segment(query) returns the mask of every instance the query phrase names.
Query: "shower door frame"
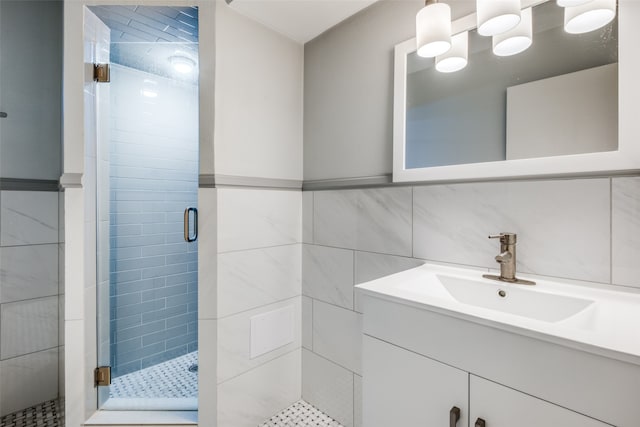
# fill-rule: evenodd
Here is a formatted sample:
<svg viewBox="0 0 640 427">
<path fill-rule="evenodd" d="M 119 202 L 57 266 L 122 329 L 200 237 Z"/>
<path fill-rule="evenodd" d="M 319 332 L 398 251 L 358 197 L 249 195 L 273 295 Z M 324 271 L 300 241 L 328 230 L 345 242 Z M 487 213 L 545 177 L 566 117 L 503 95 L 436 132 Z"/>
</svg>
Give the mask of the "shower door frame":
<svg viewBox="0 0 640 427">
<path fill-rule="evenodd" d="M 85 207 L 85 200 L 95 188 L 85 188 L 82 183 L 86 165 L 84 125 L 85 121 L 84 94 L 85 84 L 92 79 L 92 64 L 84 64 L 84 42 L 83 15 L 85 6 L 103 5 L 190 6 L 197 6 L 199 10 L 199 176 L 214 176 L 214 139 L 215 27 L 216 8 L 227 6 L 208 0 L 137 0 L 64 0 L 64 77 L 63 100 L 64 121 L 63 125 L 64 163 L 60 184 L 64 191 L 65 219 L 65 373 L 66 425 L 76 427 L 96 415 L 102 416 L 109 412 L 120 421 L 133 414 L 114 411 L 98 411 L 98 399 L 93 374 L 97 359 L 96 305 L 96 228 L 87 228 L 84 223 L 96 220 Z M 199 400 L 207 403 L 194 414 L 202 425 L 216 425 L 216 380 L 215 371 L 216 349 L 215 316 L 198 311 L 199 372 Z M 198 252 L 199 264 L 198 279 L 199 289 L 214 285 L 208 282 L 215 280 L 215 263 L 210 259 L 208 247 L 215 248 L 215 232 L 215 225 L 201 220 Z M 215 218 L 215 201 L 209 203 L 206 198 L 215 198 L 215 189 L 201 186 L 198 191 L 199 211 L 201 219 Z M 198 307 L 215 307 L 215 292 L 198 291 Z M 154 411 L 153 416 L 143 416 L 145 422 L 156 423 L 173 414 Z M 136 424 L 140 425 L 139 414 Z"/>
</svg>

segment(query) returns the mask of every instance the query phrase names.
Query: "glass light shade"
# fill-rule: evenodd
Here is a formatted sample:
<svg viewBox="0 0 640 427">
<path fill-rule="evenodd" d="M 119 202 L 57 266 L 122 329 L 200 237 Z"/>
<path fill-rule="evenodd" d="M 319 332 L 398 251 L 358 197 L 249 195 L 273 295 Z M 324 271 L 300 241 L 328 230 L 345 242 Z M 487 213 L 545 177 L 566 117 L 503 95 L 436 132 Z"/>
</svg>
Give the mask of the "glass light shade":
<svg viewBox="0 0 640 427">
<path fill-rule="evenodd" d="M 493 36 L 493 53 L 498 56 L 508 56 L 517 54 L 522 52 L 531 46 L 532 42 L 532 8 L 528 8 L 521 11 L 521 21 L 515 28 L 507 32 Z"/>
<path fill-rule="evenodd" d="M 448 51 L 451 47 L 451 10 L 448 4 L 442 3 L 434 3 L 426 6 L 419 11 L 416 17 L 417 54 L 422 57 L 434 57 L 442 54 Z"/>
<path fill-rule="evenodd" d="M 435 58 L 435 67 L 437 71 L 445 73 L 450 73 L 458 71 L 466 67 L 468 60 L 468 31 L 466 31 L 453 36 L 451 40 L 452 45 L 450 50 L 443 54 Z"/>
<path fill-rule="evenodd" d="M 565 7 L 570 7 L 579 6 L 587 3 L 593 0 L 557 0 L 557 2 L 558 6 Z"/>
<path fill-rule="evenodd" d="M 477 8 L 477 30 L 480 35 L 487 36 L 491 36 L 506 32 L 516 27 L 520 20 L 520 0 L 477 0 L 476 4 Z"/>
<path fill-rule="evenodd" d="M 176 55 L 169 58 L 170 62 L 175 70 L 180 73 L 185 74 L 190 73 L 194 69 L 195 65 L 195 61 L 190 58 L 186 56 Z"/>
<path fill-rule="evenodd" d="M 606 25 L 613 20 L 616 14 L 616 0 L 593 0 L 580 6 L 566 7 L 564 12 L 565 32 L 573 34 L 577 34 L 589 32 L 600 28 Z"/>
</svg>

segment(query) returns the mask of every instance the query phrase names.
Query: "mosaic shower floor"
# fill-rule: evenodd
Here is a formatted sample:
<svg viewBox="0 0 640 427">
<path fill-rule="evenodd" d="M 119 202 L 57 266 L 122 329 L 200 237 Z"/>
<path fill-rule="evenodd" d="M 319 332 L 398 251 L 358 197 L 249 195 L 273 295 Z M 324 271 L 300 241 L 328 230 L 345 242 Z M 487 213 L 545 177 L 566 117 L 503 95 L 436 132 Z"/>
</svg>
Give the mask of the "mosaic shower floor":
<svg viewBox="0 0 640 427">
<path fill-rule="evenodd" d="M 188 369 L 198 363 L 198 352 L 195 351 L 159 364 L 112 379 L 112 383 L 110 387 L 110 398 L 198 398 L 197 370 Z"/>
<path fill-rule="evenodd" d="M 52 400 L 21 411 L 10 414 L 0 419 L 0 427 L 64 427 L 64 410 L 62 402 L 58 400 Z M 342 425 L 314 407 L 306 402 L 301 400 L 274 416 L 258 427 L 342 427 Z"/>
<path fill-rule="evenodd" d="M 5 416 L 0 419 L 0 427 L 64 427 L 64 410 L 63 403 L 59 400 L 51 400 L 21 411 L 16 412 Z"/>
</svg>

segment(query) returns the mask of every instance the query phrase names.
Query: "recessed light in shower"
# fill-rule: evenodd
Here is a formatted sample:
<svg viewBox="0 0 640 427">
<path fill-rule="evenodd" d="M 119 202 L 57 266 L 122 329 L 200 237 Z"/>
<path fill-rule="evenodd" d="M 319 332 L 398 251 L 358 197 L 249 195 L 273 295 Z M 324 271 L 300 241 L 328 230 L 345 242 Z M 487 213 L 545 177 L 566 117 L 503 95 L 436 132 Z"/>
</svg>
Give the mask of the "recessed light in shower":
<svg viewBox="0 0 640 427">
<path fill-rule="evenodd" d="M 182 55 L 174 55 L 169 58 L 169 60 L 175 70 L 180 73 L 185 74 L 192 72 L 196 64 L 194 60 L 186 56 Z"/>
</svg>

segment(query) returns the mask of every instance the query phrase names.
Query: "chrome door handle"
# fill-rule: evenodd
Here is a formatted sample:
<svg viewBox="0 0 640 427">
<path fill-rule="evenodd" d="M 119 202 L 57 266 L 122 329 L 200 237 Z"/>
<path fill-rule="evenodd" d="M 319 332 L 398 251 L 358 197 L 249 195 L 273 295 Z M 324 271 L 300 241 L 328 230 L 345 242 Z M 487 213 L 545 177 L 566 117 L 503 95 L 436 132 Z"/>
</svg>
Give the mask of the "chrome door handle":
<svg viewBox="0 0 640 427">
<path fill-rule="evenodd" d="M 457 423 L 460 418 L 460 410 L 458 407 L 454 406 L 455 407 L 452 407 L 449 414 L 450 416 L 450 427 L 456 427 Z"/>
<path fill-rule="evenodd" d="M 198 234 L 198 213 L 197 209 L 193 207 L 190 207 L 184 210 L 184 238 L 186 242 L 193 242 L 197 240 Z M 193 236 L 191 235 L 190 228 L 190 213 L 193 212 L 194 221 L 193 232 Z"/>
<path fill-rule="evenodd" d="M 481 418 L 477 418 L 476 422 L 474 427 L 486 427 L 486 421 Z"/>
</svg>

